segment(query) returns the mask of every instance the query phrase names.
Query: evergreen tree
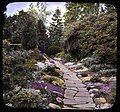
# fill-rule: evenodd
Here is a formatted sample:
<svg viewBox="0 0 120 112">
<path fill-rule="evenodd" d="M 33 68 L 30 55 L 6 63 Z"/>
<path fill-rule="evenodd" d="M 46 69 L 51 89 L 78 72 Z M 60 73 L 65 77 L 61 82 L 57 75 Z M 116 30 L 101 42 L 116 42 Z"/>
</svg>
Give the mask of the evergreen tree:
<svg viewBox="0 0 120 112">
<path fill-rule="evenodd" d="M 49 39 L 46 33 L 46 28 L 42 20 L 40 20 L 42 19 L 38 20 L 37 27 L 37 36 L 38 48 L 40 51 L 44 53 L 44 51 L 45 53 L 49 45 Z"/>
<path fill-rule="evenodd" d="M 30 20 L 29 20 L 26 25 L 23 29 L 22 36 L 22 45 L 23 49 L 28 50 L 30 50 L 31 48 L 31 50 L 35 48 L 37 44 L 36 33 L 36 27 L 34 23 L 34 21 Z"/>
<path fill-rule="evenodd" d="M 16 19 L 13 24 L 14 24 L 14 28 L 15 27 L 13 31 L 14 31 L 12 35 L 11 42 L 14 43 L 21 43 L 22 37 L 23 28 L 26 26 L 27 22 L 31 20 L 32 18 L 33 22 L 35 20 L 34 17 L 30 16 L 26 11 L 25 13 L 23 10 L 19 11 L 19 14 L 14 16 L 16 16 Z"/>
<path fill-rule="evenodd" d="M 37 2 L 37 4 L 35 5 L 32 3 L 30 4 L 27 12 L 32 16 L 35 17 L 36 21 L 36 22 L 41 19 L 43 22 L 43 23 L 47 23 L 47 19 L 46 21 L 47 16 L 51 14 L 50 11 L 47 11 L 46 4 L 46 3 L 41 2 Z"/>
<path fill-rule="evenodd" d="M 3 39 L 10 39 L 11 37 L 11 32 L 9 24 L 10 26 L 10 22 L 5 12 L 4 16 L 5 24 L 4 22 L 3 31 Z"/>
<path fill-rule="evenodd" d="M 63 28 L 61 15 L 61 11 L 57 8 L 55 11 L 55 14 L 54 12 L 52 19 L 53 21 L 54 22 L 50 23 L 49 32 L 51 43 L 53 45 L 60 46 L 61 44 L 61 40 L 62 32 Z"/>
</svg>

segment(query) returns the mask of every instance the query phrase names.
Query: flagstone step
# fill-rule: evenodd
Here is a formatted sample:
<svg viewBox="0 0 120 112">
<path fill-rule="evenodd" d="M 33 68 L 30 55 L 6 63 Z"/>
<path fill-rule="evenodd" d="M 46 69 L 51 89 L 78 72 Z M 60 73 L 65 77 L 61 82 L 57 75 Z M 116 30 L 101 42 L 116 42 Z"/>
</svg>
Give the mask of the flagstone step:
<svg viewBox="0 0 120 112">
<path fill-rule="evenodd" d="M 63 101 L 64 105 L 65 105 L 67 106 L 62 108 L 65 109 L 66 108 L 70 109 L 68 108 L 72 109 L 70 108 L 75 109 L 82 109 L 80 110 L 85 109 L 85 110 L 90 109 L 95 109 L 95 105 L 92 98 L 91 98 L 89 93 L 86 87 L 82 82 L 76 75 L 76 73 L 71 72 L 67 67 L 62 64 L 58 62 L 56 62 L 59 66 L 64 74 L 63 73 L 63 77 L 65 81 L 66 88 L 65 88 Z M 71 107 L 66 107 L 69 106 Z"/>
</svg>

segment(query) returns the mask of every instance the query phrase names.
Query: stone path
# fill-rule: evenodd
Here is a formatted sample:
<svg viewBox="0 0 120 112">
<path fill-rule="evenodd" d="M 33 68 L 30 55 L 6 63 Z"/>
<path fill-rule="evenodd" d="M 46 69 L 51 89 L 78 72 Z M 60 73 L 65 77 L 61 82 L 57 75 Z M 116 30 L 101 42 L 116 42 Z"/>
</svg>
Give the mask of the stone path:
<svg viewBox="0 0 120 112">
<path fill-rule="evenodd" d="M 63 103 L 64 103 L 64 107 L 63 109 L 71 108 L 75 109 L 73 108 L 78 109 L 95 109 L 95 105 L 92 98 L 90 97 L 89 93 L 85 87 L 84 83 L 83 85 L 82 82 L 75 74 L 76 73 L 72 73 L 69 69 L 59 62 L 58 61 L 54 61 L 56 65 L 56 66 L 60 67 L 61 71 L 64 73 L 63 77 L 65 80 L 66 90 L 65 88 Z"/>
</svg>

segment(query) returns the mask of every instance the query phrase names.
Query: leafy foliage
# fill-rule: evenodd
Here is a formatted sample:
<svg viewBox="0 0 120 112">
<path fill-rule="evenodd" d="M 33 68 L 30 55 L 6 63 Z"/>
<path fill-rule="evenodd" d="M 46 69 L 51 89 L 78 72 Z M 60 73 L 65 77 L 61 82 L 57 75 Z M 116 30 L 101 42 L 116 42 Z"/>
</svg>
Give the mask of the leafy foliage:
<svg viewBox="0 0 120 112">
<path fill-rule="evenodd" d="M 52 19 L 53 21 L 54 22 L 50 23 L 49 32 L 50 37 L 51 45 L 61 46 L 61 40 L 63 25 L 62 24 L 61 11 L 58 9 L 56 9 L 54 14 L 53 15 Z"/>
<path fill-rule="evenodd" d="M 42 70 L 49 75 L 54 76 L 60 77 L 60 75 L 55 68 L 56 67 L 52 67 L 48 66 L 45 70 Z"/>
<path fill-rule="evenodd" d="M 12 103 L 14 107 L 20 107 L 29 108 L 33 108 L 38 107 L 39 102 L 41 101 L 41 97 L 39 92 L 36 92 L 34 89 L 34 92 L 30 91 L 26 89 L 22 89 L 24 90 L 19 91 L 19 93 L 14 95 L 11 99 L 11 103 Z"/>
<path fill-rule="evenodd" d="M 100 69 L 99 74 L 106 76 L 109 76 L 107 77 L 112 76 L 116 76 L 117 70 L 118 69 L 104 69 L 106 70 L 101 70 Z"/>
<path fill-rule="evenodd" d="M 87 16 L 92 14 L 96 14 L 97 16 L 99 9 L 99 4 L 95 3 L 81 3 L 67 2 L 66 4 L 66 8 L 67 10 L 64 15 L 65 19 L 65 26 L 68 24 L 70 24 L 77 21 L 78 20 L 82 19 Z"/>
<path fill-rule="evenodd" d="M 99 76 L 95 76 L 95 75 L 89 80 L 92 82 L 101 82 L 101 80 Z"/>
<path fill-rule="evenodd" d="M 62 52 L 61 51 L 60 47 L 56 46 L 52 45 L 54 46 L 50 46 L 47 51 L 47 54 L 50 56 L 55 56 L 55 54 L 60 53 L 58 52 Z"/>
<path fill-rule="evenodd" d="M 22 40 L 22 45 L 25 50 L 35 49 L 34 48 L 36 47 L 36 40 L 37 42 L 36 35 L 36 29 L 34 23 L 34 21 L 30 20 L 32 21 L 29 21 L 25 27 L 24 27 L 22 35 L 23 35 Z"/>
<path fill-rule="evenodd" d="M 112 66 L 108 66 L 103 64 L 94 64 L 90 66 L 90 70 L 97 72 L 97 71 L 107 69 L 112 69 Z"/>
<path fill-rule="evenodd" d="M 117 35 L 116 31 L 117 27 L 116 13 L 102 13 L 98 16 L 91 16 L 87 18 L 84 18 L 84 20 L 77 22 L 72 24 L 73 27 L 67 32 L 66 37 L 67 38 L 65 42 L 65 46 L 66 52 L 70 52 L 72 56 L 78 58 L 76 59 L 80 60 L 85 57 L 92 56 L 92 55 L 96 58 L 94 59 L 98 61 L 101 63 L 106 63 L 115 64 L 116 62 L 116 47 L 117 47 L 116 43 L 117 39 Z"/>
<path fill-rule="evenodd" d="M 38 48 L 41 52 L 45 52 L 46 54 L 49 44 L 50 44 L 49 41 L 48 35 L 46 33 L 46 28 L 42 20 L 38 20 L 37 27 L 37 36 L 38 44 Z"/>
</svg>

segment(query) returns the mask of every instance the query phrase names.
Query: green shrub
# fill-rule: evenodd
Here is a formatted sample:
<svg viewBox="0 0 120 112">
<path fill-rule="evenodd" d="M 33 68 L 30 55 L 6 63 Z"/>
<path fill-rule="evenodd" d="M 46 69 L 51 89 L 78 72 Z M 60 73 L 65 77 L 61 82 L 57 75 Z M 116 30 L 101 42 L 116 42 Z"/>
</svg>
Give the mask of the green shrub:
<svg viewBox="0 0 120 112">
<path fill-rule="evenodd" d="M 27 59 L 25 63 L 25 67 L 35 70 L 36 69 L 36 65 L 35 65 L 37 62 L 34 58 L 32 59 Z"/>
<path fill-rule="evenodd" d="M 116 51 L 117 43 L 117 16 L 116 12 L 111 12 L 113 13 L 107 12 L 106 13 L 102 13 L 98 15 L 92 15 L 89 17 L 83 19 L 83 20 L 72 23 L 70 29 L 65 29 L 64 33 L 65 32 L 66 33 L 65 36 L 66 40 L 65 41 L 65 50 L 70 53 L 71 53 L 71 55 L 79 60 L 83 59 L 85 57 L 91 57 L 95 51 L 95 53 L 98 61 L 99 61 L 102 63 L 116 64 L 116 57 L 117 49 Z M 101 49 L 100 46 L 106 47 L 106 49 Z M 93 21 L 92 17 L 95 18 L 97 18 Z M 110 19 L 111 18 L 113 19 Z"/>
<path fill-rule="evenodd" d="M 3 72 L 3 79 L 2 77 L 3 83 L 3 92 L 4 92 L 8 91 L 13 90 L 14 86 L 15 86 L 11 78 L 11 75 L 9 74 L 4 74 Z"/>
<path fill-rule="evenodd" d="M 92 57 L 85 57 L 87 58 L 83 58 L 81 61 L 84 66 L 89 67 L 93 65 L 94 64 L 99 63 Z"/>
<path fill-rule="evenodd" d="M 112 76 L 116 76 L 117 70 L 118 69 L 107 69 L 103 70 L 100 70 L 98 73 L 103 76 L 108 76 L 108 77 Z"/>
<path fill-rule="evenodd" d="M 61 50 L 60 47 L 56 46 L 50 46 L 47 51 L 47 54 L 50 56 L 54 56 L 58 53 L 62 51 Z"/>
<path fill-rule="evenodd" d="M 95 51 L 93 55 L 98 62 L 100 63 L 104 63 L 109 64 L 116 65 L 117 61 L 117 50 L 115 49 L 113 49 L 109 47 L 105 47 L 101 46 L 100 48 Z"/>
<path fill-rule="evenodd" d="M 58 76 L 59 78 L 60 74 L 56 71 L 55 67 L 51 67 L 49 66 L 44 70 L 43 71 L 49 75 L 54 76 Z"/>
<path fill-rule="evenodd" d="M 24 88 L 26 88 L 27 84 L 27 76 L 23 74 L 17 74 L 13 76 L 12 77 L 13 84 L 20 86 Z"/>
<path fill-rule="evenodd" d="M 94 64 L 90 66 L 90 70 L 97 72 L 97 71 L 105 69 L 105 65 L 99 64 Z"/>
<path fill-rule="evenodd" d="M 46 59 L 42 56 L 44 55 L 39 55 L 41 54 L 37 55 L 36 55 L 35 59 L 38 61 L 43 62 L 45 62 Z"/>
<path fill-rule="evenodd" d="M 10 42 L 6 39 L 4 39 L 3 42 L 3 48 L 7 51 L 11 50 L 10 49 Z"/>
<path fill-rule="evenodd" d="M 109 99 L 107 99 L 109 103 L 114 104 L 116 99 L 116 85 L 112 87 L 109 93 Z"/>
<path fill-rule="evenodd" d="M 22 49 L 21 44 L 10 44 L 10 49 L 13 50 L 18 50 Z"/>
<path fill-rule="evenodd" d="M 92 82 L 101 82 L 101 80 L 99 76 L 95 76 L 95 75 L 89 80 Z"/>
<path fill-rule="evenodd" d="M 19 91 L 19 93 L 15 94 L 11 99 L 10 101 L 13 105 L 13 107 L 24 108 L 34 108 L 38 107 L 38 105 L 41 101 L 42 98 L 41 97 L 40 93 L 35 91 L 34 89 L 34 92 L 27 89 L 23 89 L 25 90 L 21 89 L 23 90 Z"/>
<path fill-rule="evenodd" d="M 64 58 L 65 58 L 66 61 L 75 61 L 73 57 L 70 55 L 72 54 L 66 53 Z"/>
<path fill-rule="evenodd" d="M 65 57 L 65 53 L 63 51 L 61 52 L 56 54 L 56 57 L 59 58 L 64 58 Z"/>
<path fill-rule="evenodd" d="M 46 82 L 53 83 L 51 84 L 58 85 L 64 87 L 64 81 L 62 79 L 55 76 L 46 75 L 41 78 Z"/>
</svg>

